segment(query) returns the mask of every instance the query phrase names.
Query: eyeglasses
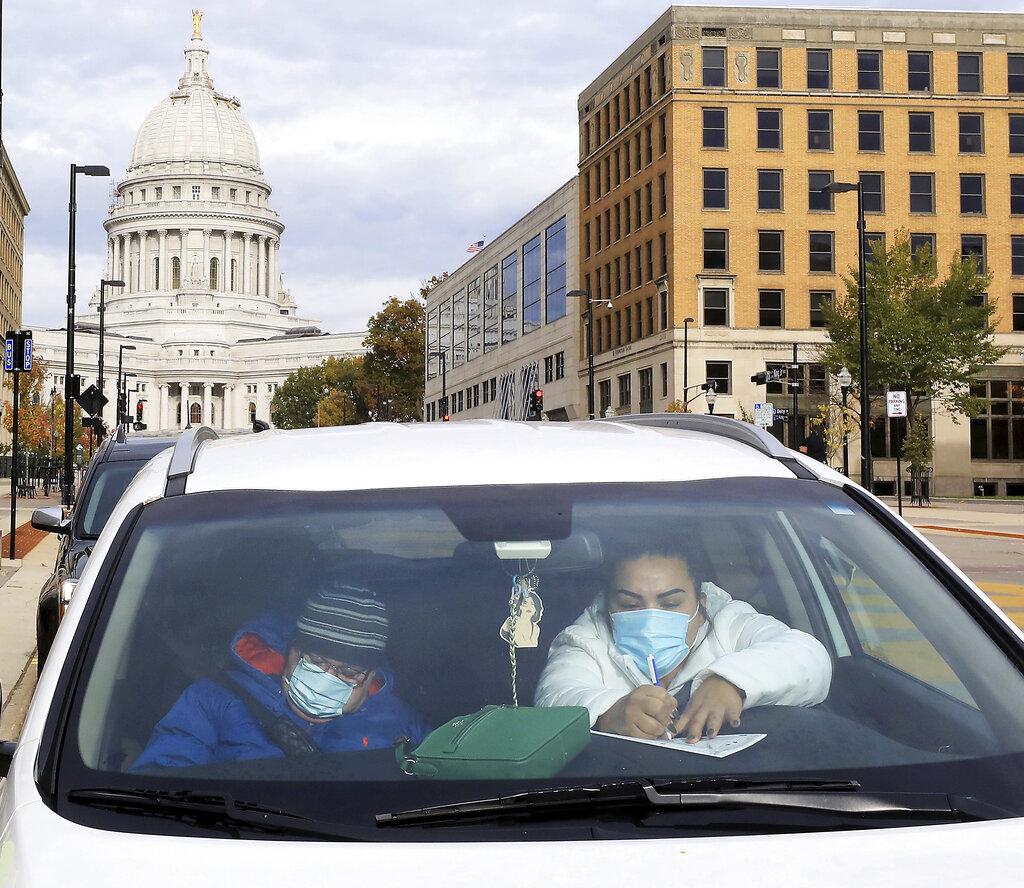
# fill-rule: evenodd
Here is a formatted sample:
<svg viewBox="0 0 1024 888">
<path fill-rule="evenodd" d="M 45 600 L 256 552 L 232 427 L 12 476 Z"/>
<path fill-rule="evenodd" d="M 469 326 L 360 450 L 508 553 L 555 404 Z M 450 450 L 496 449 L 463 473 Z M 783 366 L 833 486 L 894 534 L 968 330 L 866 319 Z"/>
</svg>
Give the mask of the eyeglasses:
<svg viewBox="0 0 1024 888">
<path fill-rule="evenodd" d="M 354 685 L 360 685 L 367 677 L 370 671 L 338 663 L 313 653 L 307 653 L 303 655 L 307 661 L 322 670 Z"/>
</svg>

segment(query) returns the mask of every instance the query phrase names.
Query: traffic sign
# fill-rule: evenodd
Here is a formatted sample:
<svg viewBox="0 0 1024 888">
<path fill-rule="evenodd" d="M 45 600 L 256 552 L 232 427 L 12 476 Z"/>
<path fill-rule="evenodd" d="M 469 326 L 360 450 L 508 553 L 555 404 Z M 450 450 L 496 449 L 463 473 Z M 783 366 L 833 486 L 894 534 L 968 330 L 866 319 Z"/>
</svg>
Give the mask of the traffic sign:
<svg viewBox="0 0 1024 888">
<path fill-rule="evenodd" d="M 787 424 L 790 420 L 790 408 L 776 408 L 774 410 L 774 421 L 777 423 Z"/>
<path fill-rule="evenodd" d="M 775 407 L 770 403 L 759 403 L 754 404 L 754 413 L 755 425 L 765 429 L 769 428 L 774 424 L 775 418 Z"/>
<path fill-rule="evenodd" d="M 889 391 L 886 396 L 887 414 L 888 418 L 896 418 L 907 417 L 908 413 L 907 404 L 907 393 L 904 391 Z"/>
<path fill-rule="evenodd" d="M 4 370 L 10 372 L 30 371 L 32 366 L 32 331 L 7 331 L 5 339 L 4 356 Z"/>
<path fill-rule="evenodd" d="M 23 348 L 23 371 L 30 371 L 32 367 L 33 341 L 31 332 L 27 331 L 23 336 L 24 347 Z"/>
<path fill-rule="evenodd" d="M 5 340 L 4 365 L 4 370 L 9 372 L 14 370 L 14 334 L 9 331 Z"/>
<path fill-rule="evenodd" d="M 101 392 L 95 384 L 91 384 L 74 399 L 82 408 L 87 413 L 94 416 L 99 414 L 108 400 Z"/>
</svg>

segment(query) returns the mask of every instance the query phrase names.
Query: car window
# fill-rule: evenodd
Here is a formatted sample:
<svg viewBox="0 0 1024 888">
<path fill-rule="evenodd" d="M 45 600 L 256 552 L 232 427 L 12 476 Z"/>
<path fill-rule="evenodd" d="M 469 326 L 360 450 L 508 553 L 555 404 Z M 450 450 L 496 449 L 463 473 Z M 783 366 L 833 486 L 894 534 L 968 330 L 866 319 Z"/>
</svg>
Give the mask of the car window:
<svg viewBox="0 0 1024 888">
<path fill-rule="evenodd" d="M 106 462 L 97 466 L 91 482 L 79 507 L 81 517 L 78 524 L 78 536 L 83 537 L 98 537 L 106 523 L 114 507 L 132 480 L 145 464 L 145 460 Z"/>
<path fill-rule="evenodd" d="M 828 484 L 748 478 L 666 484 L 539 485 L 334 493 L 235 491 L 176 496 L 146 505 L 110 575 L 84 648 L 58 766 L 62 793 L 88 786 L 157 787 L 256 800 L 312 819 L 372 826 L 374 813 L 497 795 L 535 785 L 586 785 L 621 779 L 783 775 L 854 780 L 876 791 L 933 789 L 977 797 L 1023 813 L 1024 683 L 1018 668 L 950 590 L 852 499 Z M 703 688 L 731 686 L 740 702 L 740 726 L 722 732 L 754 736 L 753 744 L 723 758 L 626 739 L 615 706 L 656 679 L 684 715 Z M 487 732 L 488 706 L 517 719 L 582 714 L 583 735 L 554 767 L 534 750 L 524 771 L 476 772 L 461 759 L 441 780 L 411 776 L 432 747 L 463 749 L 501 763 L 526 736 L 544 736 L 552 727 Z"/>
</svg>

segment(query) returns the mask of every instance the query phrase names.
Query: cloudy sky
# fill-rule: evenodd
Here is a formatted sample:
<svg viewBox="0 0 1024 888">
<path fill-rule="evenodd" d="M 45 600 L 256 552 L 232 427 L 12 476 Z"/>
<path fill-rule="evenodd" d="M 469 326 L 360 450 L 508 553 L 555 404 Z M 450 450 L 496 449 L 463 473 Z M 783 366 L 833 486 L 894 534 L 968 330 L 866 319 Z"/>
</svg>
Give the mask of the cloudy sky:
<svg viewBox="0 0 1024 888">
<path fill-rule="evenodd" d="M 191 7 L 202 4 L 211 72 L 218 90 L 239 97 L 257 139 L 274 206 L 286 224 L 280 265 L 301 313 L 333 331 L 360 329 L 386 298 L 414 292 L 423 279 L 463 263 L 469 242 L 496 236 L 576 172 L 576 95 L 666 8 L 667 0 L 544 0 L 491 2 L 307 0 L 303 3 L 221 0 L 112 3 L 107 0 L 9 0 L 4 4 L 3 138 L 33 210 L 27 220 L 24 318 L 26 326 L 61 325 L 66 285 L 68 163 L 101 163 L 123 174 L 137 129 L 150 109 L 175 87 L 183 68 L 182 51 L 191 35 Z M 111 186 L 104 179 L 79 179 L 78 275 L 80 299 L 86 297 L 100 277 L 105 256 L 104 220 Z M 985 9 L 1018 10 L 1021 3 L 987 0 Z M 972 0 L 945 0 L 944 8 L 978 8 Z M 927 8 L 935 4 L 903 2 L 907 8 Z"/>
</svg>

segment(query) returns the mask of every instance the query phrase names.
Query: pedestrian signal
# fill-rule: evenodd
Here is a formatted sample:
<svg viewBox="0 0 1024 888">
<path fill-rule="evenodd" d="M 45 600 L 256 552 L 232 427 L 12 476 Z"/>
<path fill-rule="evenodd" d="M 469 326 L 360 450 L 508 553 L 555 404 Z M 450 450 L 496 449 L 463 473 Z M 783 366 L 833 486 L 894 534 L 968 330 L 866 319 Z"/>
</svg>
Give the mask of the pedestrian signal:
<svg viewBox="0 0 1024 888">
<path fill-rule="evenodd" d="M 539 419 L 543 412 L 543 390 L 539 388 L 532 391 L 530 395 L 528 409 L 529 418 L 534 419 Z"/>
</svg>

